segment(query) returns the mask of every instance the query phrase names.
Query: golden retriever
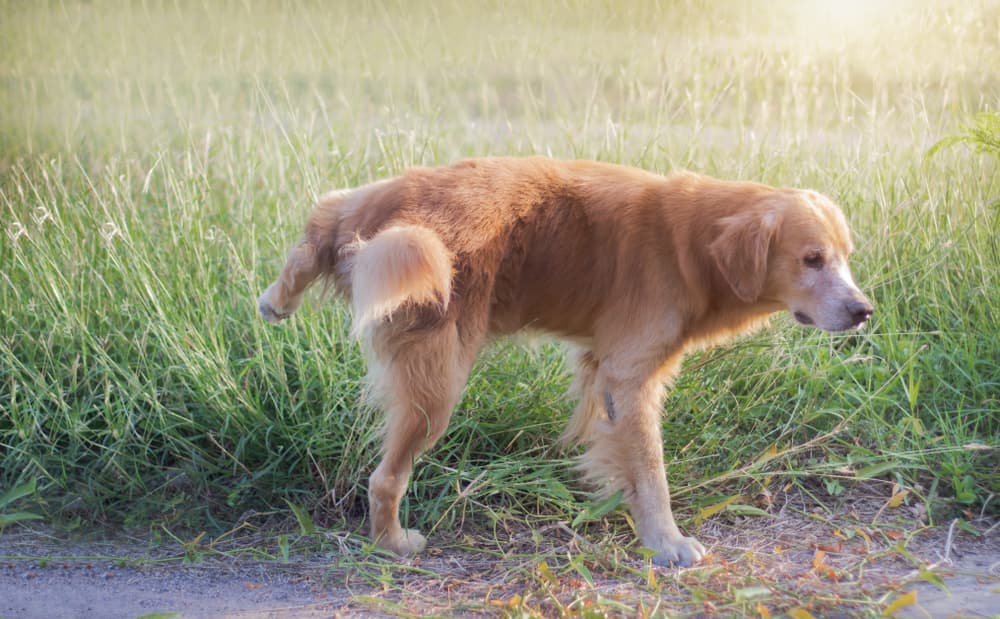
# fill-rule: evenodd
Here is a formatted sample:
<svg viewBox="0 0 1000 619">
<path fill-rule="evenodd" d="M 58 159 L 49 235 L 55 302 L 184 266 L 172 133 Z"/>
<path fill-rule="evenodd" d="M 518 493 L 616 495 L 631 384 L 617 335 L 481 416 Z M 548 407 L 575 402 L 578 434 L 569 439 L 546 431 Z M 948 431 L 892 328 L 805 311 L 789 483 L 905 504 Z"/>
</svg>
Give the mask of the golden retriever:
<svg viewBox="0 0 1000 619">
<path fill-rule="evenodd" d="M 379 546 L 404 556 L 421 551 L 425 537 L 401 526 L 398 509 L 416 458 L 444 433 L 478 351 L 490 337 L 528 329 L 549 332 L 578 346 L 576 386 L 580 401 L 563 438 L 586 445 L 580 468 L 606 493 L 623 492 L 642 544 L 654 550 L 657 564 L 691 565 L 706 554 L 702 543 L 681 534 L 672 516 L 661 441 L 661 411 L 664 386 L 676 374 L 685 352 L 754 329 L 775 312 L 787 308 L 798 322 L 832 332 L 862 327 L 874 308 L 854 283 L 847 262 L 853 246 L 844 216 L 835 204 L 815 191 L 775 188 L 751 182 L 727 182 L 683 171 L 664 176 L 637 169 L 588 161 L 562 161 L 543 158 L 484 158 L 438 168 L 414 168 L 397 177 L 322 196 L 308 220 L 303 241 L 292 249 L 279 278 L 259 297 L 260 316 L 274 323 L 288 317 L 299 305 L 306 287 L 323 277 L 354 305 L 354 332 L 364 343 L 373 395 L 386 412 L 382 460 L 369 479 L 371 534 Z"/>
</svg>

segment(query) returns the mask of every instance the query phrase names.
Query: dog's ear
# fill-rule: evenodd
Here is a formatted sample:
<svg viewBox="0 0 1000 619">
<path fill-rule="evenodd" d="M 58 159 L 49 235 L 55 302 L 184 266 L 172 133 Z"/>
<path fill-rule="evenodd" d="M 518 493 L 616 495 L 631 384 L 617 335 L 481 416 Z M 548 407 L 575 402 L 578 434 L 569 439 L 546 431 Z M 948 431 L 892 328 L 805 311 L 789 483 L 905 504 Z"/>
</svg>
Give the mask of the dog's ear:
<svg viewBox="0 0 1000 619">
<path fill-rule="evenodd" d="M 767 277 L 768 255 L 771 242 L 779 225 L 780 213 L 774 210 L 755 210 L 722 219 L 719 223 L 719 233 L 709 246 L 709 250 L 722 275 L 738 297 L 748 303 L 756 301 L 762 292 Z"/>
</svg>

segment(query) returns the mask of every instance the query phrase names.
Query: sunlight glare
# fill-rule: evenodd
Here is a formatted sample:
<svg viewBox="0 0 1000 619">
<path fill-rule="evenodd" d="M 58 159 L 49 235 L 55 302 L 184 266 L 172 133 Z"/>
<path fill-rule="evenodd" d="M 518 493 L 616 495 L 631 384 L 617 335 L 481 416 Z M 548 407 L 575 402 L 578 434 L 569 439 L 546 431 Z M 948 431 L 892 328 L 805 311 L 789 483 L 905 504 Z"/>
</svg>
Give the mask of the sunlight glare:
<svg viewBox="0 0 1000 619">
<path fill-rule="evenodd" d="M 892 27 L 895 16 L 906 11 L 906 3 L 899 0 L 801 0 L 794 5 L 800 32 L 809 37 L 824 37 L 836 40 L 849 40 L 877 34 L 879 30 Z"/>
</svg>

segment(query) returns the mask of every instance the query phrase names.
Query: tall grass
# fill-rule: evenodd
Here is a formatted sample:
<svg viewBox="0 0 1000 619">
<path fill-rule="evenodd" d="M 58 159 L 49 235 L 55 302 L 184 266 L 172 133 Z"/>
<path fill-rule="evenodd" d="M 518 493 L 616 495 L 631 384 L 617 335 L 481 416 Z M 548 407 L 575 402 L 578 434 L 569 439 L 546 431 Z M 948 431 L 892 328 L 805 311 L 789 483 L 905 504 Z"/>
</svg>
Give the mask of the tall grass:
<svg viewBox="0 0 1000 619">
<path fill-rule="evenodd" d="M 830 493 L 872 474 L 890 478 L 951 505 L 996 506 L 1000 420 L 1000 247 L 1000 181 L 994 159 L 956 145 L 923 158 L 929 146 L 1000 103 L 999 6 L 985 2 L 859 5 L 855 17 L 801 3 L 366 3 L 97 3 L 0 3 L 0 474 L 0 488 L 35 479 L 48 517 L 67 526 L 97 521 L 224 527 L 252 514 L 305 505 L 328 524 L 356 526 L 374 457 L 376 413 L 357 406 L 364 371 L 344 307 L 315 297 L 289 324 L 276 329 L 255 318 L 253 299 L 276 273 L 317 193 L 392 175 L 413 164 L 441 164 L 468 155 L 527 154 L 595 158 L 663 171 L 682 166 L 714 175 L 817 188 L 842 203 L 857 235 L 856 275 L 877 305 L 876 320 L 864 335 L 830 336 L 798 329 L 782 317 L 766 333 L 693 358 L 665 404 L 665 443 L 681 511 L 766 474 L 805 483 L 819 478 Z M 448 435 L 418 469 L 413 487 L 424 527 L 546 514 L 571 517 L 585 496 L 553 444 L 572 405 L 560 396 L 568 384 L 558 347 L 531 350 L 501 343 L 478 364 Z"/>
</svg>

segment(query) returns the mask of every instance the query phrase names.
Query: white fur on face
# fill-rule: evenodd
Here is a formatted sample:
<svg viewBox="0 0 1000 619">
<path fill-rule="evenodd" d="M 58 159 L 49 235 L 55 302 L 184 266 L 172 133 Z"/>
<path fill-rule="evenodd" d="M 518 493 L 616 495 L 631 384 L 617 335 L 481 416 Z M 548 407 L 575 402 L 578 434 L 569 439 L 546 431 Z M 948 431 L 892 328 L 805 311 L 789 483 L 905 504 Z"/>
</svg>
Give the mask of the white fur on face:
<svg viewBox="0 0 1000 619">
<path fill-rule="evenodd" d="M 800 278 L 800 288 L 804 294 L 796 301 L 789 304 L 789 308 L 798 321 L 807 324 L 812 324 L 825 331 L 841 331 L 862 326 L 855 323 L 855 319 L 848 307 L 850 303 L 866 299 L 857 286 L 846 261 L 839 257 L 833 257 L 820 269 L 805 269 Z"/>
</svg>

